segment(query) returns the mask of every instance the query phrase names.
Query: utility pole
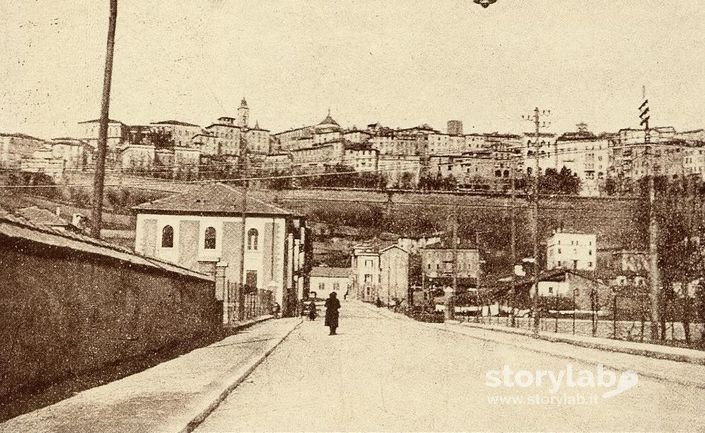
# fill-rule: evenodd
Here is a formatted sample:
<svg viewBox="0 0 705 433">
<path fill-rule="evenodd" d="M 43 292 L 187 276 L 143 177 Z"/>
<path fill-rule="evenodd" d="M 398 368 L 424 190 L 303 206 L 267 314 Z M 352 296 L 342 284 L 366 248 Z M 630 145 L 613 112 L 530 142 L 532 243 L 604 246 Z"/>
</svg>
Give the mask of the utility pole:
<svg viewBox="0 0 705 433">
<path fill-rule="evenodd" d="M 514 267 L 516 263 L 516 228 L 515 205 L 516 196 L 515 185 L 515 173 L 516 169 L 515 164 L 516 158 L 512 155 L 511 171 L 510 175 L 511 183 L 511 199 L 510 214 L 511 236 L 511 268 L 510 291 L 509 308 L 510 306 L 510 326 L 514 328 L 516 324 L 515 315 L 515 307 L 514 303 L 515 295 L 515 274 Z"/>
<path fill-rule="evenodd" d="M 453 211 L 451 224 L 452 222 L 452 291 L 446 296 L 445 315 L 446 320 L 455 320 L 454 302 L 457 291 L 457 197 L 454 197 Z"/>
<path fill-rule="evenodd" d="M 540 171 L 539 159 L 540 143 L 540 128 L 547 126 L 546 122 L 541 122 L 541 116 L 550 115 L 550 110 L 540 110 L 537 106 L 532 114 L 523 118 L 534 123 L 535 129 L 535 168 L 533 188 L 533 219 L 532 224 L 533 228 L 532 232 L 533 242 L 533 276 L 532 281 L 534 289 L 534 295 L 532 304 L 533 314 L 533 334 L 538 336 L 540 323 L 539 304 L 539 290 L 538 286 L 539 276 L 539 229 L 538 225 L 539 215 L 539 193 Z"/>
<path fill-rule="evenodd" d="M 245 271 L 246 238 L 247 234 L 246 229 L 246 219 L 247 205 L 249 182 L 248 178 L 249 172 L 247 141 L 245 136 L 246 132 L 245 128 L 240 129 L 240 164 L 241 168 L 240 173 L 243 180 L 242 208 L 241 227 L 240 262 L 239 272 L 240 270 L 239 283 L 237 289 L 237 316 L 239 321 L 243 321 L 245 317 Z"/>
<path fill-rule="evenodd" d="M 481 251 L 480 246 L 480 238 L 479 231 L 476 227 L 475 232 L 475 246 L 477 250 L 478 259 L 478 263 L 476 283 L 476 288 L 479 296 L 481 292 L 481 280 L 482 270 L 481 263 L 482 265 L 482 260 L 480 252 Z M 488 300 L 488 316 L 491 318 L 490 300 Z"/>
<path fill-rule="evenodd" d="M 650 257 L 649 268 L 650 292 L 649 290 L 651 308 L 650 315 L 651 322 L 650 326 L 651 334 L 651 340 L 655 341 L 659 340 L 660 307 L 660 278 L 658 266 L 658 225 L 655 213 L 655 188 L 654 179 L 655 175 L 654 158 L 654 152 L 651 148 L 651 139 L 649 125 L 650 120 L 648 99 L 646 99 L 645 85 L 642 89 L 643 101 L 639 108 L 640 114 L 640 125 L 644 126 L 644 138 L 645 150 L 648 154 L 649 174 L 648 178 L 649 198 L 649 204 L 648 208 L 649 216 L 649 251 Z"/>
<path fill-rule="evenodd" d="M 117 0 L 110 0 L 110 8 L 104 77 L 99 130 L 94 178 L 93 193 L 92 220 L 91 235 L 96 238 L 100 238 L 102 222 L 102 213 L 104 189 L 105 167 L 105 162 L 107 150 L 107 142 L 109 118 L 109 109 L 114 49 L 117 14 Z"/>
</svg>

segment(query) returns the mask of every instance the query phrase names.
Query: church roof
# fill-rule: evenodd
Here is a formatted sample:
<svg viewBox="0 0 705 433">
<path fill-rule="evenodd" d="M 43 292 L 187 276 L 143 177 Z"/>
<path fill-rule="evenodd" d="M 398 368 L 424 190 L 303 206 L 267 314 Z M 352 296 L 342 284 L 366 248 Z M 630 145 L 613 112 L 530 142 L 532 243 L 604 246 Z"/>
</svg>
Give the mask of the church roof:
<svg viewBox="0 0 705 433">
<path fill-rule="evenodd" d="M 237 188 L 221 183 L 199 185 L 183 193 L 176 194 L 160 199 L 144 203 L 132 208 L 139 213 L 146 213 L 205 214 L 241 215 L 243 195 Z M 294 214 L 293 212 L 265 202 L 248 195 L 247 200 L 247 209 L 246 214 L 276 216 L 289 216 Z"/>
<path fill-rule="evenodd" d="M 337 121 L 334 120 L 331 115 L 329 110 L 328 114 L 324 120 L 318 124 L 316 128 L 318 129 L 329 128 L 335 128 L 339 130 L 340 126 Z"/>
</svg>

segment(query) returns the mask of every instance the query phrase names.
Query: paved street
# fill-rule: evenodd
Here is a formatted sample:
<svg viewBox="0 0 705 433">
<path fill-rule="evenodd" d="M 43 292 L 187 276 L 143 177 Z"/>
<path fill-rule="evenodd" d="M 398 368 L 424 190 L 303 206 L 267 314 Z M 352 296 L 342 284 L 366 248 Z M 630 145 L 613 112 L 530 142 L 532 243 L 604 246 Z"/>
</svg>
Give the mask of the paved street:
<svg viewBox="0 0 705 433">
<path fill-rule="evenodd" d="M 598 371 L 595 363 L 574 361 L 510 345 L 484 341 L 460 333 L 448 332 L 443 326 L 417 323 L 365 305 L 347 302 L 342 307 L 340 336 L 328 336 L 321 320 L 302 323 L 195 431 L 451 431 L 464 430 L 505 431 L 509 430 L 646 431 L 703 431 L 705 427 L 705 390 L 642 377 L 636 386 L 608 399 L 601 397 L 607 388 L 577 388 L 564 385 L 551 394 L 548 385 L 507 388 L 488 386 L 486 375 L 489 370 L 502 370 L 505 365 L 514 370 L 566 372 L 569 367 L 573 372 Z M 606 364 L 615 353 L 593 351 L 594 359 L 604 359 Z M 495 401 L 499 397 L 512 398 L 504 403 Z M 544 402 L 553 395 L 553 403 Z"/>
</svg>

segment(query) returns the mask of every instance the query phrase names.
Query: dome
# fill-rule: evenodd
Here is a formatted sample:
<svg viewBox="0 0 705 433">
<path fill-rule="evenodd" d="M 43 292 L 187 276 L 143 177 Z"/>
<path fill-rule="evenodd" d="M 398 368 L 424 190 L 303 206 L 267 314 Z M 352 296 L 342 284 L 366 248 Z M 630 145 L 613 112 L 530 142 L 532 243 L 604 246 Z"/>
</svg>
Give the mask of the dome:
<svg viewBox="0 0 705 433">
<path fill-rule="evenodd" d="M 317 132 L 327 132 L 340 131 L 341 127 L 331 116 L 330 112 L 329 110 L 328 114 L 324 120 L 318 124 L 315 128 Z"/>
</svg>

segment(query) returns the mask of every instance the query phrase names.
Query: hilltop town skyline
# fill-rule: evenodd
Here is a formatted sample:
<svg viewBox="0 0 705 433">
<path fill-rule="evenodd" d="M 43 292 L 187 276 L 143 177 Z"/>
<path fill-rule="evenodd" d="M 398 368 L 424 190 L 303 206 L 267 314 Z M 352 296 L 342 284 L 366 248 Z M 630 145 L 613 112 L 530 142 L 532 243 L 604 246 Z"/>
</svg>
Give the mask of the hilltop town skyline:
<svg viewBox="0 0 705 433">
<path fill-rule="evenodd" d="M 438 129 L 449 119 L 463 120 L 466 132 L 519 132 L 531 127 L 520 118 L 536 106 L 553 110 L 553 132 L 573 131 L 575 123 L 584 122 L 597 132 L 637 126 L 642 84 L 647 86 L 654 125 L 672 125 L 679 130 L 700 129 L 705 113 L 705 82 L 699 76 L 705 43 L 696 37 L 705 30 L 705 13 L 690 1 L 640 2 L 628 8 L 607 0 L 584 2 L 573 0 L 535 5 L 505 0 L 485 10 L 465 0 L 436 2 L 364 1 L 345 3 L 314 2 L 179 2 L 178 7 L 122 1 L 116 46 L 111 118 L 138 125 L 171 118 L 203 125 L 220 116 L 234 115 L 242 95 L 248 98 L 261 125 L 275 132 L 320 122 L 329 107 L 340 124 L 350 126 L 378 122 L 391 127 L 406 127 L 426 123 Z M 27 4 L 2 8 L 0 24 L 9 30 L 0 47 L 10 55 L 2 61 L 0 91 L 4 102 L 0 117 L 3 132 L 21 132 L 44 138 L 71 135 L 77 122 L 98 117 L 106 22 L 93 18 L 106 16 L 107 3 L 58 1 L 47 5 Z M 502 30 L 521 27 L 522 37 Z"/>
</svg>

